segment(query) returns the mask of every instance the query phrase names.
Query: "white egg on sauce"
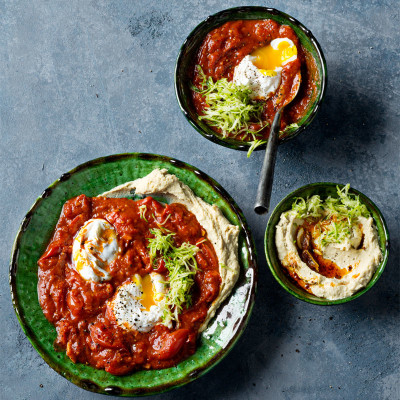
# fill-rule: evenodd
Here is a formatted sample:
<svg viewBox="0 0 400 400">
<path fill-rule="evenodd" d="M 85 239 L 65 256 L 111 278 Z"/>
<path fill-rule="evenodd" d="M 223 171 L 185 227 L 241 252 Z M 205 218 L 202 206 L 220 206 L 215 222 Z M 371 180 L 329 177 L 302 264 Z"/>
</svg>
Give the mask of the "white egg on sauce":
<svg viewBox="0 0 400 400">
<path fill-rule="evenodd" d="M 233 82 L 238 85 L 244 85 L 249 86 L 252 91 L 250 98 L 267 99 L 273 95 L 279 87 L 281 82 L 281 72 L 283 66 L 297 59 L 297 49 L 292 40 L 285 38 L 278 38 L 273 40 L 267 46 L 257 49 L 252 53 L 243 58 L 241 62 L 236 66 L 233 78 Z"/>
<path fill-rule="evenodd" d="M 109 310 L 113 315 L 118 325 L 127 330 L 133 330 L 141 332 L 149 332 L 157 323 L 161 322 L 162 317 L 165 306 L 165 295 L 167 290 L 164 277 L 157 273 L 153 272 L 142 276 L 135 274 L 132 280 L 125 283 L 118 287 L 116 293 L 113 298 L 108 304 Z"/>
<path fill-rule="evenodd" d="M 113 226 L 107 221 L 103 219 L 91 219 L 82 226 L 75 238 L 73 242 L 72 255 L 73 265 L 76 271 L 80 274 L 82 278 L 88 281 L 99 282 L 110 280 L 111 276 L 109 272 L 109 264 L 115 260 L 119 251 L 119 247 L 117 238 L 117 234 Z"/>
</svg>

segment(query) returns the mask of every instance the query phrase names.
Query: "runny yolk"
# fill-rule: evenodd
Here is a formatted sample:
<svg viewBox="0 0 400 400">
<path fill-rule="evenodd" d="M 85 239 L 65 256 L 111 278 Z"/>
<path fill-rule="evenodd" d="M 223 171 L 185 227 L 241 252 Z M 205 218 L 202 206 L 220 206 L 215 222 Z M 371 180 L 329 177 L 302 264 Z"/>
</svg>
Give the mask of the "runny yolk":
<svg viewBox="0 0 400 400">
<path fill-rule="evenodd" d="M 281 41 L 278 45 L 276 50 L 270 45 L 257 49 L 250 55 L 257 58 L 251 62 L 260 70 L 260 72 L 267 76 L 271 76 L 270 73 L 274 71 L 277 67 L 281 67 L 285 62 L 295 55 L 297 55 L 297 50 L 296 46 L 292 46 L 289 42 L 285 41 Z"/>
<path fill-rule="evenodd" d="M 154 298 L 153 286 L 150 275 L 148 274 L 142 278 L 142 288 L 143 294 L 140 300 L 142 304 L 146 311 L 149 311 L 151 306 L 156 304 Z"/>
</svg>

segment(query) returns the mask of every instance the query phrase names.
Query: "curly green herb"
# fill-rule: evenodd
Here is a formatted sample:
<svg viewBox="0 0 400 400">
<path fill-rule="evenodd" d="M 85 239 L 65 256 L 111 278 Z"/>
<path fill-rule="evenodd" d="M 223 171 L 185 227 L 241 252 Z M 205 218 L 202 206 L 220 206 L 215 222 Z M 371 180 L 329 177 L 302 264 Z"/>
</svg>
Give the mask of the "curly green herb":
<svg viewBox="0 0 400 400">
<path fill-rule="evenodd" d="M 300 127 L 297 123 L 293 123 L 289 125 L 288 125 L 282 130 L 280 132 L 280 136 L 281 136 L 292 133 Z"/>
<path fill-rule="evenodd" d="M 246 134 L 255 135 L 267 125 L 266 121 L 262 121 L 263 103 L 255 101 L 250 98 L 252 91 L 248 86 L 242 85 L 237 85 L 223 78 L 214 82 L 212 78 L 205 75 L 200 65 L 196 67 L 202 79 L 200 89 L 192 85 L 192 90 L 201 94 L 204 98 L 208 106 L 204 111 L 204 115 L 199 117 L 200 120 L 205 120 L 210 126 L 214 126 L 220 128 L 223 138 L 229 135 L 235 137 L 240 134 Z M 261 125 L 262 129 L 256 130 L 250 129 L 250 125 L 255 123 Z"/>
<path fill-rule="evenodd" d="M 319 242 L 323 248 L 330 243 L 342 243 L 352 235 L 352 227 L 360 216 L 368 218 L 370 214 L 366 206 L 360 202 L 359 195 L 349 194 L 350 185 L 348 184 L 341 189 L 337 186 L 337 191 L 338 197 L 327 197 L 323 202 L 319 195 L 314 195 L 306 199 L 302 198 L 296 198 L 292 205 L 292 210 L 296 212 L 296 217 L 304 219 L 320 219 L 317 227 L 320 231 Z"/>
<path fill-rule="evenodd" d="M 149 221 L 146 218 L 145 214 L 147 210 L 147 206 L 143 204 L 144 205 L 139 206 L 139 210 L 140 218 L 146 221 L 147 222 Z"/>
<path fill-rule="evenodd" d="M 194 277 L 197 271 L 197 263 L 195 257 L 200 248 L 185 241 L 180 247 L 175 247 L 173 239 L 174 233 L 165 234 L 159 229 L 151 229 L 150 231 L 155 237 L 149 239 L 148 247 L 151 260 L 153 264 L 161 257 L 164 261 L 169 274 L 169 279 L 165 282 L 168 288 L 165 298 L 165 307 L 162 319 L 163 323 L 166 325 L 173 321 L 179 325 L 179 315 L 182 311 L 184 306 L 190 307 L 192 299 L 190 292 L 194 282 Z"/>
<path fill-rule="evenodd" d="M 250 145 L 247 155 L 248 158 L 256 148 L 266 143 L 260 132 L 270 125 L 267 121 L 263 120 L 263 113 L 264 103 L 250 98 L 252 91 L 247 85 L 238 85 L 223 78 L 214 82 L 212 77 L 207 77 L 199 64 L 196 68 L 201 78 L 200 89 L 192 84 L 192 90 L 202 95 L 207 103 L 207 107 L 203 110 L 204 115 L 199 116 L 199 120 L 204 120 L 211 126 L 219 128 L 223 137 L 229 136 L 234 138 L 241 134 L 244 134 L 243 141 Z M 280 132 L 280 136 L 291 133 L 300 127 L 297 123 L 292 123 Z M 260 129 L 256 130 L 249 128 L 253 124 L 260 125 Z"/>
<path fill-rule="evenodd" d="M 268 141 L 260 139 L 257 139 L 248 143 L 251 144 L 251 145 L 247 153 L 247 157 L 249 158 L 254 150 L 258 147 L 266 143 Z"/>
</svg>

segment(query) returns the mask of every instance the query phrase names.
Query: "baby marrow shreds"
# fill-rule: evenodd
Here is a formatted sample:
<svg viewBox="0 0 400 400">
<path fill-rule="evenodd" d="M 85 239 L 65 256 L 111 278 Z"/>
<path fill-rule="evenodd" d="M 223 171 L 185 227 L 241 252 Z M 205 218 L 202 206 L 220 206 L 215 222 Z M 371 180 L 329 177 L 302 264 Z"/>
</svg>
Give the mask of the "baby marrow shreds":
<svg viewBox="0 0 400 400">
<path fill-rule="evenodd" d="M 214 82 L 212 78 L 206 76 L 200 65 L 197 65 L 196 68 L 201 78 L 200 88 L 192 85 L 191 89 L 203 96 L 207 106 L 203 111 L 204 115 L 199 116 L 199 120 L 205 120 L 209 126 L 220 128 L 223 138 L 230 137 L 234 138 L 241 134 L 245 134 L 243 141 L 250 145 L 247 155 L 248 158 L 256 148 L 266 143 L 260 132 L 270 124 L 262 118 L 264 103 L 260 101 L 256 101 L 249 98 L 252 91 L 247 85 L 238 85 L 223 78 Z M 280 132 L 280 136 L 285 134 L 289 134 L 300 126 L 296 123 L 292 123 Z M 261 126 L 259 130 L 250 129 L 251 124 L 257 124 Z"/>
<path fill-rule="evenodd" d="M 197 271 L 197 263 L 195 257 L 200 248 L 185 241 L 180 247 L 175 247 L 173 239 L 174 233 L 169 233 L 165 234 L 161 229 L 151 229 L 150 231 L 154 236 L 154 238 L 149 238 L 148 245 L 151 261 L 153 263 L 160 258 L 164 260 L 166 269 L 168 270 L 168 279 L 165 283 L 167 287 L 167 292 L 165 296 L 165 306 L 162 319 L 163 324 L 167 325 L 171 322 L 175 322 L 179 327 L 179 315 L 182 311 L 184 306 L 188 308 L 191 304 L 192 298 L 190 291 L 194 283 L 194 277 Z"/>
<path fill-rule="evenodd" d="M 242 85 L 237 85 L 223 78 L 214 82 L 212 78 L 205 75 L 200 65 L 196 67 L 202 79 L 200 85 L 200 89 L 192 84 L 192 90 L 202 95 L 208 107 L 204 108 L 204 115 L 199 116 L 199 120 L 204 120 L 211 126 L 219 128 L 223 137 L 229 136 L 234 138 L 240 134 L 246 134 L 253 139 L 250 143 L 256 142 L 258 133 L 270 124 L 266 121 L 263 121 L 262 114 L 264 106 L 262 102 L 251 100 L 250 95 L 252 92 L 248 86 Z M 249 129 L 251 124 L 258 124 L 262 127 L 258 130 Z"/>
<path fill-rule="evenodd" d="M 303 219 L 319 219 L 320 236 L 319 241 L 323 248 L 330 243 L 342 243 L 352 235 L 352 227 L 360 216 L 368 218 L 370 214 L 366 206 L 361 203 L 358 195 L 348 193 L 350 188 L 350 184 L 348 184 L 341 189 L 337 186 L 338 197 L 327 197 L 323 202 L 319 195 L 314 195 L 306 199 L 302 198 L 296 198 L 292 205 L 292 211 L 296 211 L 296 217 Z"/>
</svg>

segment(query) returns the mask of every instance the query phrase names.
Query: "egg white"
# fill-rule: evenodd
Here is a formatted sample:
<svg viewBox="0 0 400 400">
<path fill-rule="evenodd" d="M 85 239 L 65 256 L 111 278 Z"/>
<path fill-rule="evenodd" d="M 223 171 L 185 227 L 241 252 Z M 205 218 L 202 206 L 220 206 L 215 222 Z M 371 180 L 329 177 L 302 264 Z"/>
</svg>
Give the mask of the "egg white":
<svg viewBox="0 0 400 400">
<path fill-rule="evenodd" d="M 276 68 L 271 77 L 264 74 L 251 62 L 256 58 L 250 55 L 246 55 L 242 60 L 235 68 L 234 72 L 233 81 L 236 85 L 244 85 L 249 87 L 252 91 L 250 95 L 251 98 L 256 98 L 267 99 L 273 95 L 279 87 L 281 80 L 281 72 L 282 68 Z"/>
<path fill-rule="evenodd" d="M 253 62 L 257 59 L 255 56 L 249 55 L 245 56 L 239 64 L 235 67 L 233 81 L 237 85 L 244 85 L 249 87 L 252 91 L 249 98 L 256 99 L 263 99 L 265 100 L 273 96 L 279 87 L 281 83 L 282 76 L 281 75 L 282 67 L 290 62 L 294 61 L 297 57 L 297 53 L 280 64 L 282 66 L 277 66 L 274 70 L 268 71 L 257 68 Z M 269 46 L 278 51 L 280 43 L 287 42 L 290 47 L 294 47 L 293 41 L 287 38 L 278 38 L 271 41 Z"/>
<path fill-rule="evenodd" d="M 116 258 L 119 251 L 119 247 L 116 232 L 112 225 L 107 221 L 103 219 L 90 219 L 82 227 L 74 239 L 73 244 L 72 253 L 73 265 L 76 271 L 80 274 L 82 278 L 88 281 L 99 282 L 110 280 L 111 276 L 106 269 L 109 264 Z"/>
<path fill-rule="evenodd" d="M 118 287 L 115 295 L 108 305 L 110 310 L 113 314 L 118 325 L 127 330 L 133 330 L 141 332 L 149 332 L 157 323 L 161 322 L 162 317 L 165 307 L 165 302 L 166 286 L 164 282 L 165 278 L 161 275 L 153 272 L 150 276 L 152 284 L 153 298 L 156 304 L 151 306 L 149 310 L 146 310 L 142 302 L 144 293 L 143 292 L 142 277 L 137 274 L 133 277 L 132 281 L 127 282 Z"/>
</svg>

